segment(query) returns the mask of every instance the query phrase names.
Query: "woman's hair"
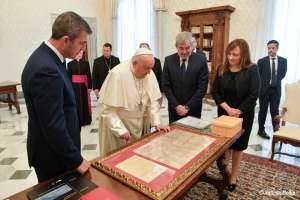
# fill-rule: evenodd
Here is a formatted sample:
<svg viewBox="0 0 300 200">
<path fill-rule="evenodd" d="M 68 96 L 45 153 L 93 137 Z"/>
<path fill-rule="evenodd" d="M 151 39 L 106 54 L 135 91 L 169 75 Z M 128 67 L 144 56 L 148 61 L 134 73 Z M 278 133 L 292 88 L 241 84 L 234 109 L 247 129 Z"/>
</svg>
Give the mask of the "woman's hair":
<svg viewBox="0 0 300 200">
<path fill-rule="evenodd" d="M 250 51 L 248 43 L 243 39 L 235 39 L 229 43 L 225 51 L 225 57 L 221 67 L 219 71 L 219 76 L 222 76 L 228 69 L 229 71 L 230 65 L 227 56 L 228 52 L 237 47 L 241 48 L 240 49 L 240 55 L 241 59 L 239 65 L 238 63 L 238 68 L 241 69 L 247 68 L 253 65 L 255 63 L 252 63 L 250 56 Z"/>
</svg>

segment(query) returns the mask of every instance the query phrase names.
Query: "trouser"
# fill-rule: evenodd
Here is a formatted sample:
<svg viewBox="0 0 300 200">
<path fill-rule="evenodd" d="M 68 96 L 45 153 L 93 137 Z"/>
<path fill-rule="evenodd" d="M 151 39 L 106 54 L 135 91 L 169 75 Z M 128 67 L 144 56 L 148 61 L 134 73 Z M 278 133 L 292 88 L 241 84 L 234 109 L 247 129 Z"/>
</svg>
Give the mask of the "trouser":
<svg viewBox="0 0 300 200">
<path fill-rule="evenodd" d="M 37 176 L 38 182 L 40 183 L 51 178 L 61 174 L 67 171 L 66 169 L 62 169 L 57 171 L 45 171 L 44 169 L 38 168 L 34 167 L 36 168 L 34 168 Z"/>
<path fill-rule="evenodd" d="M 277 122 L 275 120 L 274 122 L 274 117 L 279 114 L 279 110 L 278 110 L 280 102 L 280 97 L 277 91 L 277 87 L 276 86 L 274 87 L 269 86 L 268 90 L 267 91 L 264 95 L 259 97 L 260 111 L 259 109 L 258 117 L 259 131 L 264 131 L 265 127 L 264 125 L 265 125 L 266 118 L 269 105 L 270 105 L 270 110 L 271 118 L 273 129 L 274 131 Z"/>
</svg>

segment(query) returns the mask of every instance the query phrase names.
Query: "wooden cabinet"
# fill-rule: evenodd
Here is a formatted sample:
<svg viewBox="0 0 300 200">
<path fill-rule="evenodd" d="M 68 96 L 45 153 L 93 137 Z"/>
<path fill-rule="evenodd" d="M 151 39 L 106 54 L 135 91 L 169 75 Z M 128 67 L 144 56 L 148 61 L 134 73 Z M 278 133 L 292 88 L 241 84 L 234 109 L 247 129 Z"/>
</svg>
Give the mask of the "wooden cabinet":
<svg viewBox="0 0 300 200">
<path fill-rule="evenodd" d="M 205 98 L 212 99 L 211 93 L 211 89 L 214 77 L 218 66 L 223 62 L 224 56 L 224 51 L 228 43 L 229 37 L 229 33 L 230 15 L 235 9 L 234 7 L 228 5 L 224 6 L 214 7 L 209 8 L 179 12 L 175 13 L 182 18 L 181 25 L 182 31 L 188 31 L 197 36 L 198 38 L 198 43 L 197 48 L 201 51 L 205 53 L 207 57 L 209 69 L 209 78 L 208 89 Z"/>
</svg>

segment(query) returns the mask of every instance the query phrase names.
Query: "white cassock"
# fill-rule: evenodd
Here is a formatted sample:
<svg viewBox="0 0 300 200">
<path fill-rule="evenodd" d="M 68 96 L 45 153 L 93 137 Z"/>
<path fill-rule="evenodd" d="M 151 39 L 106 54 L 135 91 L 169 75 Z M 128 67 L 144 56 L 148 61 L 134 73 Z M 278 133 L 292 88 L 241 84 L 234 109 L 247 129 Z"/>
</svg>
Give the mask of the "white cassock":
<svg viewBox="0 0 300 200">
<path fill-rule="evenodd" d="M 132 71 L 131 60 L 127 60 L 118 65 L 111 70 L 106 78 L 104 83 L 100 91 L 99 99 L 98 101 L 100 105 L 99 114 L 99 142 L 100 156 L 125 144 L 127 140 L 118 138 L 128 130 L 131 135 L 130 143 L 142 136 L 143 128 L 145 126 L 144 134 L 150 132 L 150 126 L 156 126 L 161 124 L 161 120 L 158 100 L 161 96 L 157 80 L 152 70 L 144 79 L 138 79 L 134 76 Z M 143 107 L 141 112 L 139 105 L 142 98 Z"/>
</svg>

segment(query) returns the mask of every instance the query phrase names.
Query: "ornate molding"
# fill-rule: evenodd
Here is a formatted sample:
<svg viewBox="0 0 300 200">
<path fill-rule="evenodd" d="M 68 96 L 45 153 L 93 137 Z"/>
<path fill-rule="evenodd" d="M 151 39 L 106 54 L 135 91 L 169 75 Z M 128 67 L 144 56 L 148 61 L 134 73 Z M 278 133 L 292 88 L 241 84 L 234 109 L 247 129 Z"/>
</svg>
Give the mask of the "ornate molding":
<svg viewBox="0 0 300 200">
<path fill-rule="evenodd" d="M 214 24 L 221 26 L 225 24 L 225 19 L 224 12 L 216 12 L 216 19 L 214 20 Z"/>
<path fill-rule="evenodd" d="M 183 31 L 189 31 L 190 25 L 189 20 L 189 16 L 188 15 L 184 15 L 183 17 L 182 15 L 181 27 Z"/>
</svg>

